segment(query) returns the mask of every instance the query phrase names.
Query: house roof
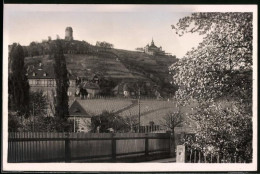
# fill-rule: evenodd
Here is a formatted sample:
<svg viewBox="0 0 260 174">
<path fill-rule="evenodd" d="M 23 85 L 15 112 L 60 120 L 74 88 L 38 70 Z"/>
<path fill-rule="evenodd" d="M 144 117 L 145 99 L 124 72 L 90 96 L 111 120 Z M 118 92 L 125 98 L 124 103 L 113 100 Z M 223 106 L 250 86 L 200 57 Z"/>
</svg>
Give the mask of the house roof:
<svg viewBox="0 0 260 174">
<path fill-rule="evenodd" d="M 55 79 L 54 69 L 53 66 L 47 64 L 45 65 L 40 64 L 38 65 L 32 65 L 28 66 L 27 72 L 28 76 L 27 75 L 28 79 Z M 47 76 L 44 76 L 45 75 Z"/>
<path fill-rule="evenodd" d="M 37 65 L 29 65 L 27 69 L 27 74 L 28 74 L 27 78 L 30 79 L 55 79 L 55 74 L 53 64 L 41 64 L 41 63 Z M 76 79 L 76 77 L 70 73 L 69 74 L 69 79 Z"/>
<path fill-rule="evenodd" d="M 86 82 L 83 84 L 83 88 L 88 89 L 95 89 L 99 90 L 100 88 L 98 84 L 89 82 Z"/>
<path fill-rule="evenodd" d="M 69 109 L 69 115 L 71 116 L 86 117 L 91 118 L 91 117 L 81 105 L 76 99 L 71 105 Z"/>
</svg>

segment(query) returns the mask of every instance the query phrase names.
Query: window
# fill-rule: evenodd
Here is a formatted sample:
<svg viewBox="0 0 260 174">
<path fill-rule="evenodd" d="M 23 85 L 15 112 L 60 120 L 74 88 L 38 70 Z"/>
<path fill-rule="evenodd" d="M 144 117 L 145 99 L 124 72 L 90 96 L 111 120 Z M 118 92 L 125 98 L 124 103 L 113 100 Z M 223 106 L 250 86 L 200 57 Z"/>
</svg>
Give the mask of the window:
<svg viewBox="0 0 260 174">
<path fill-rule="evenodd" d="M 54 81 L 52 80 L 48 80 L 48 82 L 47 86 L 54 86 Z"/>
<path fill-rule="evenodd" d="M 40 85 L 40 80 L 36 80 L 36 85 Z"/>
</svg>

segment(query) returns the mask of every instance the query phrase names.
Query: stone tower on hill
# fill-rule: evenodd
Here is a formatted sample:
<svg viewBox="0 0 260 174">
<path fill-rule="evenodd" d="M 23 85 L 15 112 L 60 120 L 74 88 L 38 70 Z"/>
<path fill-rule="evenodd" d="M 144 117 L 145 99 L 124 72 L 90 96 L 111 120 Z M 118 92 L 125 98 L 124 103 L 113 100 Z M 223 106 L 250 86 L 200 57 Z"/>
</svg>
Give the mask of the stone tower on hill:
<svg viewBox="0 0 260 174">
<path fill-rule="evenodd" d="M 73 32 L 72 27 L 67 27 L 65 31 L 65 40 L 71 41 L 72 39 L 73 41 Z"/>
</svg>

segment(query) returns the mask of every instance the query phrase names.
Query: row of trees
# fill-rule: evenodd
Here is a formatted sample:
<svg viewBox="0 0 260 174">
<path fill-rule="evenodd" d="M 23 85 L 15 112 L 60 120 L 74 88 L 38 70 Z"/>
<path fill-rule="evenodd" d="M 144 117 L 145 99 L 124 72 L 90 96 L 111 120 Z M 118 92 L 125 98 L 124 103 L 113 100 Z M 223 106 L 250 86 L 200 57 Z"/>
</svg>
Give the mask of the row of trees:
<svg viewBox="0 0 260 174">
<path fill-rule="evenodd" d="M 62 46 L 60 40 L 55 40 L 57 41 L 50 43 L 52 44 L 48 46 L 51 50 L 51 55 L 54 59 L 54 67 L 56 83 L 56 96 L 54 99 L 55 113 L 53 118 L 49 118 L 45 117 L 46 113 L 46 109 L 47 103 L 46 99 L 42 93 L 35 93 L 29 91 L 29 85 L 24 64 L 24 52 L 22 47 L 18 44 L 13 44 L 9 57 L 10 69 L 9 73 L 8 86 L 9 125 L 9 131 L 18 131 L 19 126 L 21 130 L 27 130 L 30 128 L 34 129 L 35 127 L 39 128 L 40 126 L 31 125 L 31 124 L 40 123 L 46 128 L 51 127 L 47 130 L 54 131 L 68 131 L 72 128 L 72 124 L 68 120 L 69 111 L 68 110 L 68 99 L 67 92 L 69 85 L 68 73 L 67 71 L 65 58 L 63 54 Z M 40 119 L 37 121 L 34 119 Z"/>
<path fill-rule="evenodd" d="M 79 53 L 81 54 L 91 52 L 89 53 L 97 51 L 97 48 L 101 48 L 105 50 L 110 49 L 114 47 L 113 44 L 104 41 L 102 42 L 97 41 L 96 43 L 96 47 L 89 44 L 88 42 L 84 41 L 75 41 L 77 40 L 69 41 L 57 39 L 61 41 L 61 43 L 63 50 L 64 53 Z M 54 44 L 52 43 L 57 41 L 55 40 L 51 40 L 51 38 L 47 39 L 49 40 L 44 40 L 41 42 L 32 42 L 27 46 L 23 46 L 23 49 L 25 57 L 33 57 L 43 55 L 47 55 L 51 54 L 51 51 L 50 44 Z"/>
<path fill-rule="evenodd" d="M 114 45 L 110 43 L 103 41 L 104 42 L 97 41 L 96 44 L 97 47 L 101 47 L 106 49 L 110 49 L 114 47 Z"/>
<path fill-rule="evenodd" d="M 50 45 L 51 45 L 55 44 L 56 40 L 52 40 L 51 39 L 47 40 L 43 40 L 41 43 L 37 42 L 32 42 L 28 45 L 30 46 L 23 46 L 23 49 L 25 57 L 31 57 L 43 55 L 47 55 L 51 54 L 52 49 L 51 51 Z M 92 48 L 89 43 L 88 43 L 85 41 L 72 41 L 60 40 L 62 47 L 64 53 L 84 53 L 89 52 Z"/>
<path fill-rule="evenodd" d="M 185 104 L 193 100 L 198 101 L 198 107 L 194 108 L 194 112 L 190 117 L 197 122 L 199 126 L 197 134 L 195 135 L 196 139 L 187 139 L 186 144 L 192 148 L 199 149 L 206 153 L 218 154 L 232 157 L 237 156 L 243 157 L 249 163 L 252 159 L 252 63 L 253 65 L 252 56 L 252 13 L 193 13 L 192 15 L 180 19 L 176 25 L 172 25 L 172 28 L 181 36 L 186 33 L 192 33 L 197 32 L 205 37 L 198 47 L 193 49 L 187 53 L 185 57 L 181 59 L 170 67 L 170 71 L 174 74 L 173 78 L 179 88 L 175 96 L 178 101 Z"/>
</svg>

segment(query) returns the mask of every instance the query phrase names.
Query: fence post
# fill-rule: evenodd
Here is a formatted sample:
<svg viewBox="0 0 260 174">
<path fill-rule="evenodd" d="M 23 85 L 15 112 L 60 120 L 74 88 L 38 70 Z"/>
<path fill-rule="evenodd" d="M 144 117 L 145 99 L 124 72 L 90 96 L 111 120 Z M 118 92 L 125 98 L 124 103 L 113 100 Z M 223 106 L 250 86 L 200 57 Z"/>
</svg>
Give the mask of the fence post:
<svg viewBox="0 0 260 174">
<path fill-rule="evenodd" d="M 114 137 L 114 133 L 111 134 L 112 148 L 112 161 L 116 161 L 116 139 Z"/>
<path fill-rule="evenodd" d="M 171 157 L 172 152 L 170 151 L 172 151 L 171 148 L 171 132 L 167 131 L 166 133 L 168 134 L 169 140 L 169 154 Z"/>
<path fill-rule="evenodd" d="M 197 158 L 196 152 L 197 154 L 196 148 L 194 152 L 195 153 L 194 156 L 194 163 L 198 162 L 197 161 L 196 157 Z"/>
<path fill-rule="evenodd" d="M 192 161 L 192 148 L 190 151 L 190 164 Z"/>
<path fill-rule="evenodd" d="M 185 163 L 186 159 L 186 157 L 185 146 L 183 145 L 177 145 L 177 152 L 176 159 L 176 163 Z"/>
<path fill-rule="evenodd" d="M 68 131 L 65 135 L 65 161 L 66 163 L 70 163 L 71 161 L 71 154 L 70 143 L 69 134 Z"/>
<path fill-rule="evenodd" d="M 147 158 L 149 154 L 149 142 L 148 135 L 146 132 L 145 137 L 145 157 Z"/>
<path fill-rule="evenodd" d="M 169 134 L 169 141 L 170 139 L 169 143 L 170 153 L 170 157 L 175 157 L 176 156 L 175 151 L 176 148 L 175 143 L 175 137 L 173 136 L 175 136 L 173 132 L 171 131 L 167 131 L 165 132 Z"/>
</svg>

